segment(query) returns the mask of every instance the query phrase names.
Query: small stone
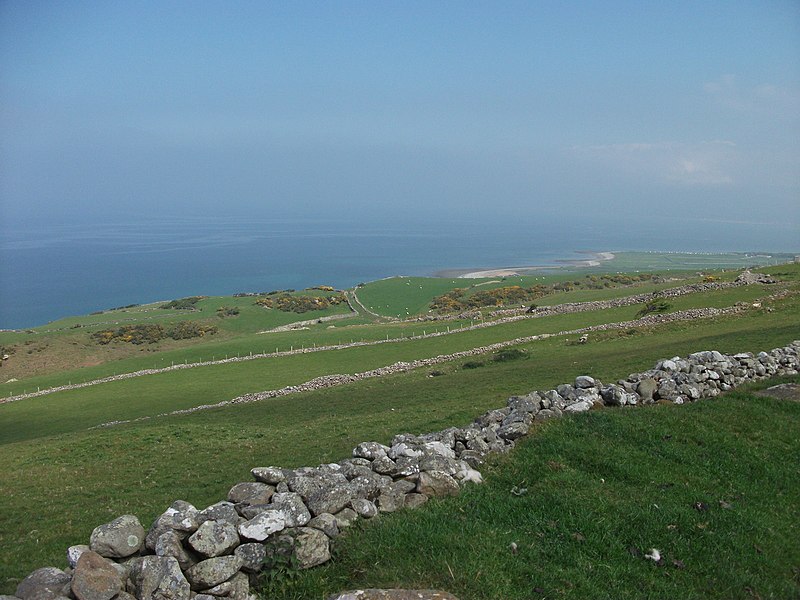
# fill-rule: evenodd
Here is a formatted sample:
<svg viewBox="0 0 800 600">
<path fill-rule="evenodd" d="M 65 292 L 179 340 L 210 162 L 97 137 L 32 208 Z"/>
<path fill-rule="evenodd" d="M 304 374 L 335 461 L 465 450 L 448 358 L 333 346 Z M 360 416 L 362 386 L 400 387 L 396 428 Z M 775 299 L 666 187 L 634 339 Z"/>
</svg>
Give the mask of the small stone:
<svg viewBox="0 0 800 600">
<path fill-rule="evenodd" d="M 124 515 L 106 524 L 99 526 L 92 531 L 89 545 L 92 551 L 96 552 L 104 557 L 113 558 L 122 558 L 130 556 L 139 551 L 144 544 L 145 532 L 137 517 L 130 515 Z"/>
<path fill-rule="evenodd" d="M 374 517 L 378 514 L 378 510 L 375 504 L 371 501 L 367 499 L 359 499 L 350 500 L 350 507 L 360 516 L 366 518 L 370 518 Z"/>
<path fill-rule="evenodd" d="M 239 523 L 239 516 L 233 503 L 226 501 L 221 501 L 208 507 L 199 513 L 197 520 L 200 526 L 207 521 L 227 522 L 235 526 Z"/>
<path fill-rule="evenodd" d="M 574 386 L 575 388 L 586 389 L 594 387 L 596 383 L 595 379 L 589 376 L 584 375 L 576 377 Z"/>
<path fill-rule="evenodd" d="M 363 442 L 356 447 L 353 451 L 353 458 L 364 458 L 370 460 L 374 460 L 378 458 L 387 456 L 389 448 L 376 442 Z"/>
</svg>

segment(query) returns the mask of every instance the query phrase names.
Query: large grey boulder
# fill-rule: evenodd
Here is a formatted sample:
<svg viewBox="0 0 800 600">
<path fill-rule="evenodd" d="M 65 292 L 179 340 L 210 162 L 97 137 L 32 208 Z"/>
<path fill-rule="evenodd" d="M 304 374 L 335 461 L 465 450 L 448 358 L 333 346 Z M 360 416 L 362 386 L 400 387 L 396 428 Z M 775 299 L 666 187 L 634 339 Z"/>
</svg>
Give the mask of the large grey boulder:
<svg viewBox="0 0 800 600">
<path fill-rule="evenodd" d="M 101 525 L 94 529 L 91 535 L 89 545 L 92 551 L 96 552 L 104 557 L 113 558 L 125 558 L 138 552 L 144 544 L 145 532 L 143 527 L 136 516 L 130 515 L 123 515 L 106 524 Z"/>
<path fill-rule="evenodd" d="M 658 389 L 658 384 L 656 380 L 651 378 L 644 378 L 638 384 L 636 390 L 639 396 L 642 398 L 643 402 L 651 402 L 654 398 L 654 396 Z"/>
<path fill-rule="evenodd" d="M 576 377 L 574 384 L 574 388 L 586 389 L 594 387 L 596 383 L 595 379 L 590 376 L 583 375 Z"/>
<path fill-rule="evenodd" d="M 205 521 L 188 539 L 189 545 L 197 552 L 206 557 L 214 557 L 230 553 L 235 547 L 239 545 L 239 537 L 235 526 L 228 522 L 222 521 Z"/>
<path fill-rule="evenodd" d="M 195 565 L 186 571 L 186 576 L 193 590 L 204 590 L 216 586 L 229 579 L 240 570 L 243 564 L 243 559 L 239 556 L 232 555 L 210 558 Z"/>
<path fill-rule="evenodd" d="M 337 525 L 340 530 L 352 526 L 358 519 L 358 515 L 353 509 L 349 508 L 344 508 L 344 509 L 335 514 L 334 516 Z"/>
<path fill-rule="evenodd" d="M 184 576 L 176 559 L 172 557 L 146 556 L 134 560 L 132 565 L 130 579 L 132 586 L 132 592 L 138 600 L 190 600 L 190 584 Z"/>
<path fill-rule="evenodd" d="M 529 425 L 523 422 L 514 422 L 501 426 L 496 433 L 502 438 L 510 440 L 516 440 L 528 434 L 529 429 Z"/>
<path fill-rule="evenodd" d="M 60 569 L 53 567 L 44 567 L 34 571 L 19 583 L 16 589 L 15 596 L 23 600 L 27 600 L 35 595 L 37 599 L 43 599 L 56 598 L 69 592 L 70 576 Z"/>
<path fill-rule="evenodd" d="M 77 563 L 71 583 L 71 589 L 78 600 L 109 600 L 118 594 L 123 589 L 123 582 L 118 571 L 111 565 L 109 561 L 93 550 L 82 553 Z"/>
</svg>

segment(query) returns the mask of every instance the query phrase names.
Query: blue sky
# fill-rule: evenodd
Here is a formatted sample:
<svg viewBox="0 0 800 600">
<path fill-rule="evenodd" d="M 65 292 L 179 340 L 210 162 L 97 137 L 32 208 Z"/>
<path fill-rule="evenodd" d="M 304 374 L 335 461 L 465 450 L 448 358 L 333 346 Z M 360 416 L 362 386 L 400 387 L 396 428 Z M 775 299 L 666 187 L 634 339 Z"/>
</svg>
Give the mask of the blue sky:
<svg viewBox="0 0 800 600">
<path fill-rule="evenodd" d="M 557 218 L 613 216 L 634 222 L 660 215 L 714 221 L 773 223 L 800 239 L 800 3 L 793 0 L 658 2 L 164 2 L 1 0 L 0 5 L 0 217 L 9 226 L 47 220 L 133 219 L 137 215 L 331 216 L 378 220 L 418 214 L 436 218 L 454 214 L 474 218 L 547 215 Z"/>
</svg>

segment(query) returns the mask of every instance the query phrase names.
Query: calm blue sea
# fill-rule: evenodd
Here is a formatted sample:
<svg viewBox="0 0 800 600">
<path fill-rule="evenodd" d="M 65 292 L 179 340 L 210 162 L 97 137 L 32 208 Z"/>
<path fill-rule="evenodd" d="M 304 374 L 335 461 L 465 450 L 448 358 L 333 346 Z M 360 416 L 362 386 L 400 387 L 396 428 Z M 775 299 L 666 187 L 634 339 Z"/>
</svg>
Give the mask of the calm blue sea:
<svg viewBox="0 0 800 600">
<path fill-rule="evenodd" d="M 210 219 L 166 219 L 86 224 L 54 224 L 0 229 L 0 328 L 24 328 L 43 324 L 55 319 L 123 305 L 171 299 L 191 295 L 217 295 L 241 292 L 305 287 L 322 284 L 344 287 L 393 275 L 431 275 L 443 269 L 549 264 L 558 259 L 579 258 L 575 251 L 632 250 L 739 251 L 796 251 L 796 232 L 786 231 L 781 236 L 748 223 L 712 227 L 682 223 L 624 226 L 618 221 L 600 222 L 595 219 L 583 221 L 501 220 L 495 223 L 464 220 L 458 222 L 369 224 L 330 220 L 224 220 Z"/>
</svg>

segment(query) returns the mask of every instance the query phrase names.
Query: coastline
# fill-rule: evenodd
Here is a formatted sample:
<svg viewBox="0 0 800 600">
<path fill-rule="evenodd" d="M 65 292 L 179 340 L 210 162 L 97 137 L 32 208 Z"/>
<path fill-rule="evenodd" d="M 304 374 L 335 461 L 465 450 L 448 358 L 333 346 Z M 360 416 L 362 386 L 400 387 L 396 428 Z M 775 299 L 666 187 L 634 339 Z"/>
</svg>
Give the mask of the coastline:
<svg viewBox="0 0 800 600">
<path fill-rule="evenodd" d="M 596 267 L 615 258 L 615 253 L 607 251 L 598 252 L 590 251 L 579 251 L 575 254 L 584 254 L 588 257 L 584 259 L 557 259 L 552 262 L 556 264 L 544 265 L 533 265 L 506 267 L 497 267 L 486 269 L 449 269 L 436 272 L 434 277 L 451 277 L 468 279 L 530 275 L 534 272 L 551 271 L 566 268 L 587 268 Z"/>
</svg>

